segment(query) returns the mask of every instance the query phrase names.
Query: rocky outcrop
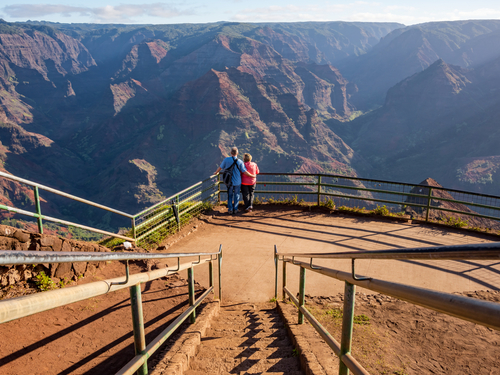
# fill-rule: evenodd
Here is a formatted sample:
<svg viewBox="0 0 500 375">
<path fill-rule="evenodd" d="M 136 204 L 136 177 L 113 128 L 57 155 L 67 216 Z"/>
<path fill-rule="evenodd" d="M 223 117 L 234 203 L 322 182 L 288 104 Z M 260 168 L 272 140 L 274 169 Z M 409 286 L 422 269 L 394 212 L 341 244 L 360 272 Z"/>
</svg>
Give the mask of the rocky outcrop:
<svg viewBox="0 0 500 375">
<path fill-rule="evenodd" d="M 450 193 L 445 190 L 439 189 L 432 189 L 429 216 L 429 220 L 443 221 L 453 225 L 459 220 L 466 226 L 473 228 L 488 228 L 494 230 L 500 230 L 500 223 L 494 220 L 446 211 L 443 210 L 451 210 L 469 213 L 473 215 L 478 213 L 462 203 L 452 202 L 456 199 Z M 429 187 L 443 188 L 443 187 L 432 178 L 428 178 L 413 188 L 409 193 L 423 195 L 424 197 L 409 197 L 404 201 L 407 205 L 405 212 L 412 217 L 425 217 L 427 209 L 423 207 L 412 206 L 411 204 L 427 205 L 428 200 L 425 196 L 429 195 Z M 432 199 L 432 197 L 440 198 L 445 200 Z M 442 210 L 433 209 L 438 208 Z"/>
<path fill-rule="evenodd" d="M 62 238 L 54 236 L 27 232 L 16 228 L 3 225 L 0 225 L 0 249 L 5 250 L 32 251 L 77 252 L 109 252 L 109 249 L 100 245 L 86 242 Z M 82 276 L 86 276 L 93 273 L 97 268 L 104 267 L 105 262 L 77 262 L 73 263 L 60 263 L 42 264 L 34 266 L 28 265 L 6 266 L 0 266 L 0 287 L 3 288 L 21 282 L 27 282 L 34 281 L 34 277 L 43 271 L 48 276 L 52 278 L 54 282 L 64 279 L 69 280 L 75 280 Z"/>
</svg>

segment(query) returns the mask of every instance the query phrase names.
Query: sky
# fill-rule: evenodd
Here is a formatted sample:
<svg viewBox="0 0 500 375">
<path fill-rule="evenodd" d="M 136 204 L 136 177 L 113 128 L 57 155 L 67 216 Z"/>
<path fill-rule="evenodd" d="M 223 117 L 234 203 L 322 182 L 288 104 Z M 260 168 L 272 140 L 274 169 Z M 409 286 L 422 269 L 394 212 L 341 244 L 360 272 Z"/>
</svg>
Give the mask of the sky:
<svg viewBox="0 0 500 375">
<path fill-rule="evenodd" d="M 244 22 L 282 22 L 327 21 L 390 22 L 397 22 L 407 25 L 433 21 L 441 21 L 475 19 L 500 19 L 500 0 L 430 0 L 408 1 L 400 0 L 356 1 L 288 0 L 284 1 L 278 0 L 212 0 L 208 1 L 192 0 L 180 0 L 171 2 L 128 0 L 117 1 L 113 0 L 44 0 L 0 0 L 0 17 L 9 22 L 33 20 L 66 23 L 104 23 L 151 24 L 206 23 L 223 21 Z"/>
</svg>

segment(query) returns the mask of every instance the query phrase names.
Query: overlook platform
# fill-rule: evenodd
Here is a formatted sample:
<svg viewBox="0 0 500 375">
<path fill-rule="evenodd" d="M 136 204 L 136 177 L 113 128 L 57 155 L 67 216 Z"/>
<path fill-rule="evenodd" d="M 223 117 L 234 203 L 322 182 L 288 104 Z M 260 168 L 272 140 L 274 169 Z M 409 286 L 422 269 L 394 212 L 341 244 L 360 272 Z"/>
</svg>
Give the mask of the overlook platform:
<svg viewBox="0 0 500 375">
<path fill-rule="evenodd" d="M 282 252 L 337 252 L 377 250 L 463 244 L 498 241 L 499 237 L 441 226 L 411 222 L 404 220 L 398 221 L 376 216 L 355 216 L 347 214 L 331 213 L 325 209 L 279 205 L 260 205 L 253 212 L 227 215 L 225 207 L 216 207 L 190 235 L 168 247 L 167 252 L 178 253 L 200 251 L 216 251 L 221 243 L 223 252 L 222 269 L 222 292 L 224 301 L 243 302 L 265 302 L 274 296 L 275 265 L 273 259 L 274 245 Z M 416 260 L 357 260 L 355 274 L 447 292 L 460 292 L 478 290 L 500 290 L 500 261 Z M 345 284 L 310 272 L 307 276 L 306 293 L 315 296 L 330 296 L 342 292 Z M 351 272 L 351 260 L 322 260 L 322 265 Z M 288 271 L 288 287 L 294 293 L 298 292 L 298 267 L 291 267 Z M 208 277 L 203 269 L 195 277 L 203 286 Z M 281 275 L 278 279 L 281 289 Z"/>
</svg>

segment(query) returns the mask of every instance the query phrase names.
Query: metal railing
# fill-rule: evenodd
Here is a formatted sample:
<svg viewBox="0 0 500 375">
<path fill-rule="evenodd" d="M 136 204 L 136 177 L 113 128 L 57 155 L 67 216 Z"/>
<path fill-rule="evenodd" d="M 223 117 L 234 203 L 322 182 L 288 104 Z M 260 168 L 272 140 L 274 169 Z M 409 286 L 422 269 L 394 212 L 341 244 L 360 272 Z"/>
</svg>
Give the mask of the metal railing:
<svg viewBox="0 0 500 375">
<path fill-rule="evenodd" d="M 119 238 L 130 241 L 135 241 L 134 238 L 113 233 L 92 227 L 83 225 L 68 221 L 48 216 L 42 214 L 41 207 L 40 190 L 52 193 L 62 197 L 68 198 L 74 201 L 78 202 L 107 211 L 132 220 L 132 226 L 134 216 L 118 210 L 83 199 L 37 183 L 24 179 L 2 172 L 0 172 L 0 177 L 2 177 L 32 187 L 34 196 L 34 204 L 36 212 L 32 212 L 25 210 L 0 204 L 0 209 L 6 210 L 10 212 L 16 213 L 32 217 L 37 220 L 39 233 L 43 233 L 43 220 L 48 221 L 63 225 L 70 226 L 98 233 Z"/>
<path fill-rule="evenodd" d="M 148 374 L 147 360 L 172 334 L 189 316 L 191 323 L 196 321 L 196 308 L 214 289 L 214 282 L 213 261 L 218 260 L 218 271 L 219 301 L 222 295 L 221 286 L 222 245 L 218 252 L 210 253 L 190 253 L 176 254 L 142 253 L 59 252 L 23 251 L 0 251 L 0 265 L 17 265 L 21 264 L 30 265 L 46 263 L 58 263 L 98 261 L 126 261 L 126 277 L 95 282 L 78 286 L 64 288 L 6 300 L 0 301 L 0 324 L 62 306 L 126 288 L 130 288 L 135 353 L 135 357 L 120 370 L 117 374 L 132 374 L 136 372 L 140 375 Z M 189 308 L 180 315 L 152 341 L 146 346 L 142 306 L 142 300 L 140 284 L 166 276 L 186 269 L 188 273 Z M 128 260 L 162 259 L 177 258 L 177 266 L 131 275 L 129 273 Z M 193 267 L 209 262 L 209 288 L 199 298 L 195 300 L 194 275 Z M 186 257 L 198 257 L 198 261 L 180 264 L 180 259 Z"/>
<path fill-rule="evenodd" d="M 35 212 L 0 204 L 0 209 L 32 217 L 37 220 L 39 232 L 43 234 L 43 221 L 49 221 L 57 224 L 74 227 L 134 242 L 144 240 L 158 232 L 165 236 L 179 230 L 188 222 L 191 217 L 200 213 L 205 202 L 216 203 L 219 198 L 219 184 L 217 176 L 211 176 L 207 179 L 199 182 L 180 192 L 148 208 L 137 214 L 133 215 L 68 194 L 58 190 L 24 179 L 6 173 L 0 172 L 1 177 L 29 186 L 33 189 Z M 130 220 L 131 224 L 131 230 L 128 236 L 114 233 L 100 229 L 53 217 L 42 214 L 40 192 L 42 190 L 78 202 L 113 213 Z"/>
<path fill-rule="evenodd" d="M 410 209 L 419 217 L 426 221 L 431 221 L 430 214 L 434 211 L 465 215 L 472 218 L 487 219 L 476 225 L 469 226 L 479 226 L 488 228 L 488 225 L 495 226 L 500 230 L 500 197 L 439 187 L 344 176 L 323 174 L 281 173 L 262 173 L 258 175 L 257 187 L 255 194 L 257 199 L 264 200 L 285 200 L 296 202 L 302 201 L 319 205 L 327 204 L 329 199 L 336 207 L 361 208 L 376 208 L 378 204 L 384 204 L 389 212 L 402 214 L 406 209 Z M 448 206 L 442 206 L 446 202 Z"/>
<path fill-rule="evenodd" d="M 257 183 L 256 198 L 263 201 L 284 200 L 297 203 L 302 201 L 319 205 L 323 204 L 340 208 L 375 208 L 382 203 L 390 213 L 402 215 L 406 212 L 428 222 L 432 220 L 431 213 L 435 211 L 463 215 L 480 220 L 472 224 L 466 223 L 471 227 L 491 228 L 500 230 L 500 197 L 439 187 L 335 175 L 321 174 L 286 173 L 260 173 Z M 157 242 L 158 240 L 178 231 L 189 222 L 190 218 L 199 214 L 206 203 L 219 203 L 227 199 L 227 190 L 221 190 L 221 183 L 218 175 L 211 176 L 134 215 L 128 214 L 33 182 L 0 172 L 0 176 L 33 187 L 36 213 L 0 204 L 0 209 L 33 217 L 37 220 L 40 233 L 43 233 L 43 220 L 83 229 L 131 241 Z M 119 215 L 131 221 L 131 230 L 128 236 L 117 234 L 72 222 L 43 215 L 40 206 L 39 189 Z"/>
<path fill-rule="evenodd" d="M 351 354 L 351 349 L 354 319 L 355 293 L 356 285 L 372 291 L 390 296 L 443 313 L 495 329 L 500 331 L 500 304 L 402 284 L 380 280 L 369 277 L 356 275 L 355 268 L 355 259 L 463 259 L 487 259 L 500 260 L 500 242 L 470 245 L 448 246 L 375 251 L 331 253 L 283 253 L 274 248 L 275 272 L 275 298 L 278 299 L 278 283 L 279 261 L 282 261 L 283 302 L 288 296 L 299 309 L 298 318 L 298 323 L 303 325 L 305 316 L 311 324 L 340 359 L 339 375 L 348 375 L 350 370 L 354 374 L 369 374 Z M 306 269 L 345 282 L 341 343 L 337 342 L 331 335 L 305 307 L 305 277 Z M 352 268 L 350 273 L 313 264 L 313 259 L 351 259 Z M 298 300 L 287 287 L 287 263 L 300 267 L 299 296 Z M 307 262 L 297 261 L 296 258 L 307 258 Z"/>
<path fill-rule="evenodd" d="M 152 235 L 161 231 L 165 236 L 180 230 L 189 220 L 193 216 L 200 213 L 203 207 L 203 204 L 207 202 L 214 203 L 218 202 L 219 196 L 219 184 L 218 177 L 214 175 L 189 187 L 133 216 L 133 237 L 138 241 L 143 240 Z"/>
</svg>

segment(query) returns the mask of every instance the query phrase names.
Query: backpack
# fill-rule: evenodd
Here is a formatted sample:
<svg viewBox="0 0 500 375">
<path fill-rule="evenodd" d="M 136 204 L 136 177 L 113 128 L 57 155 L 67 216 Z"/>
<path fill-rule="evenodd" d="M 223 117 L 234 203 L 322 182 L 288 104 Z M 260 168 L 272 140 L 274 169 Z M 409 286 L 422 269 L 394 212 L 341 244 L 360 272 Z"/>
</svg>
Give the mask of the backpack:
<svg viewBox="0 0 500 375">
<path fill-rule="evenodd" d="M 234 160 L 232 165 L 229 167 L 221 171 L 222 176 L 222 180 L 224 183 L 228 188 L 232 186 L 232 177 L 234 170 L 235 165 L 238 169 L 239 171 L 239 167 L 237 164 L 238 158 L 234 159 L 232 160 Z"/>
</svg>

